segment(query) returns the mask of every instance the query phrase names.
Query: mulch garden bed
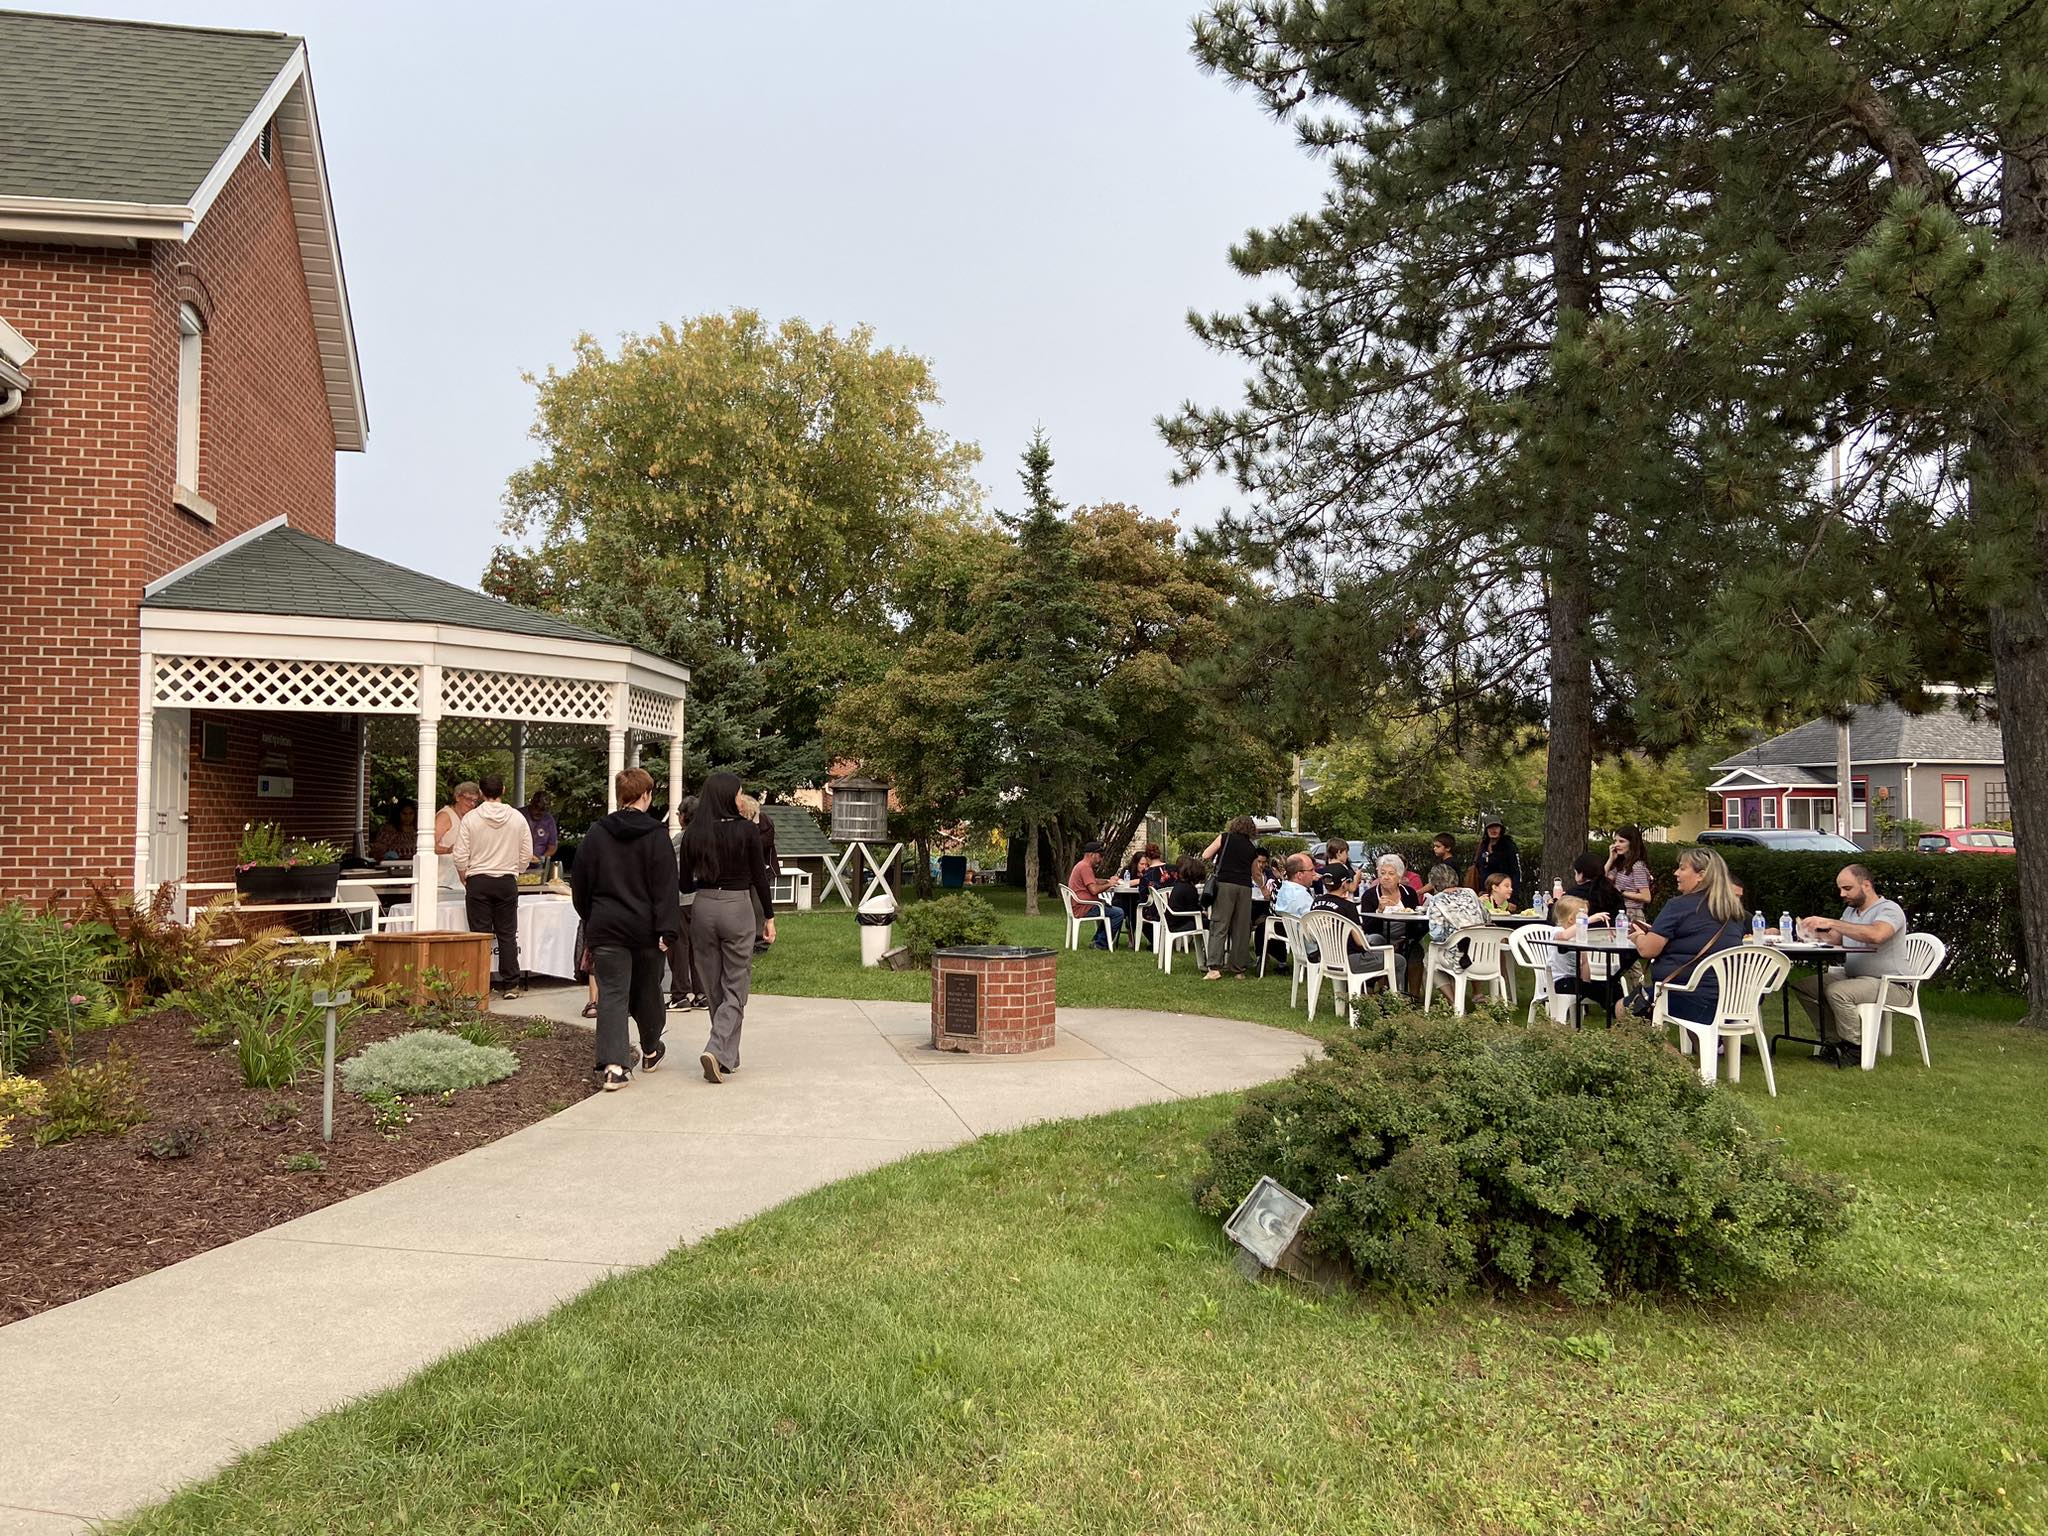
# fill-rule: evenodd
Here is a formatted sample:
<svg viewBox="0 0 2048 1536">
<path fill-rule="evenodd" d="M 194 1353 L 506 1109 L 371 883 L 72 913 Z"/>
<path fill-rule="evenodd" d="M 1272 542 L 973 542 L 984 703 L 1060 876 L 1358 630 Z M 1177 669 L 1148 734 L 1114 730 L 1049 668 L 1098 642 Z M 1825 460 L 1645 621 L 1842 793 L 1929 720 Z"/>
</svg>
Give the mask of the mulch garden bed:
<svg viewBox="0 0 2048 1536">
<path fill-rule="evenodd" d="M 33 1146 L 34 1118 L 14 1122 L 14 1146 L 0 1152 L 0 1325 L 61 1305 L 384 1184 L 541 1120 L 594 1091 L 590 1033 L 555 1024 L 546 1038 L 506 1040 L 522 1068 L 499 1083 L 406 1103 L 412 1121 L 390 1137 L 378 1131 L 372 1106 L 336 1088 L 333 1143 L 320 1140 L 321 1084 L 318 1062 L 293 1090 L 245 1088 L 232 1049 L 192 1043 L 193 1015 L 168 1010 L 77 1037 L 80 1061 L 98 1060 L 115 1043 L 130 1056 L 151 1119 L 118 1136 L 90 1135 L 43 1149 Z M 401 1012 L 362 1015 L 348 1030 L 341 1057 L 375 1041 L 420 1026 Z M 187 1156 L 159 1161 L 148 1149 L 182 1126 L 198 1129 L 197 1147 Z M 307 1152 L 323 1159 L 323 1172 L 286 1172 L 283 1160 Z M 510 1037 L 525 1021 L 492 1015 Z"/>
</svg>

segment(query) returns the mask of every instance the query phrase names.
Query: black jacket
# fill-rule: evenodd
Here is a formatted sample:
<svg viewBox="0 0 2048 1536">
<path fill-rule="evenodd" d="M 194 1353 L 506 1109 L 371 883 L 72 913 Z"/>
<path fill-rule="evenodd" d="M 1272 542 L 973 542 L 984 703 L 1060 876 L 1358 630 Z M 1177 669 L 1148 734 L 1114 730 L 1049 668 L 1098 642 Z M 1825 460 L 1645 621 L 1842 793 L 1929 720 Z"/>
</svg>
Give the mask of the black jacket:
<svg viewBox="0 0 2048 1536">
<path fill-rule="evenodd" d="M 578 849 L 571 871 L 573 903 L 584 924 L 585 944 L 592 948 L 609 945 L 648 949 L 661 939 L 674 943 L 681 928 L 675 853 L 660 821 L 638 809 L 623 809 L 594 822 Z"/>
</svg>

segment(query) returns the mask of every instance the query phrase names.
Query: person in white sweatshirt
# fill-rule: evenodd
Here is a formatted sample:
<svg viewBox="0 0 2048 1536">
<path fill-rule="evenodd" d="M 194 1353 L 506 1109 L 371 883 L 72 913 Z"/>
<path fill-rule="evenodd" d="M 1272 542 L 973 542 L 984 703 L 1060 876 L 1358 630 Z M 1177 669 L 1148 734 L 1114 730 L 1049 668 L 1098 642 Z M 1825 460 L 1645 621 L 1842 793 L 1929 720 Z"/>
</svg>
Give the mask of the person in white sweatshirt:
<svg viewBox="0 0 2048 1536">
<path fill-rule="evenodd" d="M 479 780 L 482 802 L 461 818 L 451 855 L 464 888 L 466 910 L 470 931 L 495 933 L 502 997 L 518 998 L 522 979 L 517 942 L 518 876 L 532 859 L 532 835 L 525 817 L 516 809 L 503 803 L 503 777 L 490 773 Z"/>
</svg>

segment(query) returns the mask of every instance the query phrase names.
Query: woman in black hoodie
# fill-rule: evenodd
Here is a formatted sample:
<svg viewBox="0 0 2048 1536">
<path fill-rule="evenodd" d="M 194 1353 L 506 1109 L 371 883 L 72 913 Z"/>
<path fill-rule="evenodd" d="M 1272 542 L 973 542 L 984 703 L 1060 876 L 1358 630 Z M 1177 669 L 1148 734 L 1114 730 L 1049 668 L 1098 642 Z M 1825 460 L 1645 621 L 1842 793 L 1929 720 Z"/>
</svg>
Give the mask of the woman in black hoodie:
<svg viewBox="0 0 2048 1536">
<path fill-rule="evenodd" d="M 596 1038 L 598 1068 L 604 1075 L 604 1091 L 614 1091 L 628 1085 L 632 1063 L 626 1023 L 629 1014 L 639 1027 L 640 1065 L 651 1072 L 663 1058 L 662 950 L 677 950 L 680 922 L 675 855 L 662 824 L 649 814 L 654 782 L 648 772 L 633 766 L 616 775 L 615 790 L 620 809 L 591 824 L 571 868 L 572 900 L 582 922 L 598 990 Z"/>
<path fill-rule="evenodd" d="M 707 1081 L 717 1083 L 738 1069 L 741 1029 L 749 994 L 756 937 L 772 944 L 775 937 L 772 891 L 759 833 L 753 823 L 741 816 L 737 804 L 741 786 L 737 775 L 723 772 L 709 776 L 699 796 L 697 810 L 683 836 L 679 862 L 680 889 L 693 894 L 692 939 L 700 985 L 708 996 L 712 1027 L 700 1063 Z M 767 917 L 757 930 L 754 900 Z"/>
<path fill-rule="evenodd" d="M 1475 860 L 1478 890 L 1484 892 L 1489 877 L 1496 873 L 1507 873 L 1512 883 L 1512 902 L 1518 911 L 1524 904 L 1524 877 L 1518 850 L 1512 837 L 1501 820 L 1495 816 L 1486 822 Z"/>
</svg>

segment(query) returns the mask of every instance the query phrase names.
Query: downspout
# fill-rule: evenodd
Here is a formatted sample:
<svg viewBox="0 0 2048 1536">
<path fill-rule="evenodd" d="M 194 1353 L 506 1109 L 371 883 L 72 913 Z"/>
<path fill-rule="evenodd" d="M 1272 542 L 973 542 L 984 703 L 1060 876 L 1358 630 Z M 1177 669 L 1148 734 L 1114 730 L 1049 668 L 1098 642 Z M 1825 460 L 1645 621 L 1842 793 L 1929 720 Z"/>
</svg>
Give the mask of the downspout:
<svg viewBox="0 0 2048 1536">
<path fill-rule="evenodd" d="M 1919 765 L 1917 761 L 1907 763 L 1904 774 L 1903 819 L 1909 821 L 1914 820 L 1913 799 L 1913 774 Z"/>
<path fill-rule="evenodd" d="M 17 413 L 24 401 L 24 392 L 17 388 L 0 388 L 0 419 L 4 419 Z"/>
</svg>

